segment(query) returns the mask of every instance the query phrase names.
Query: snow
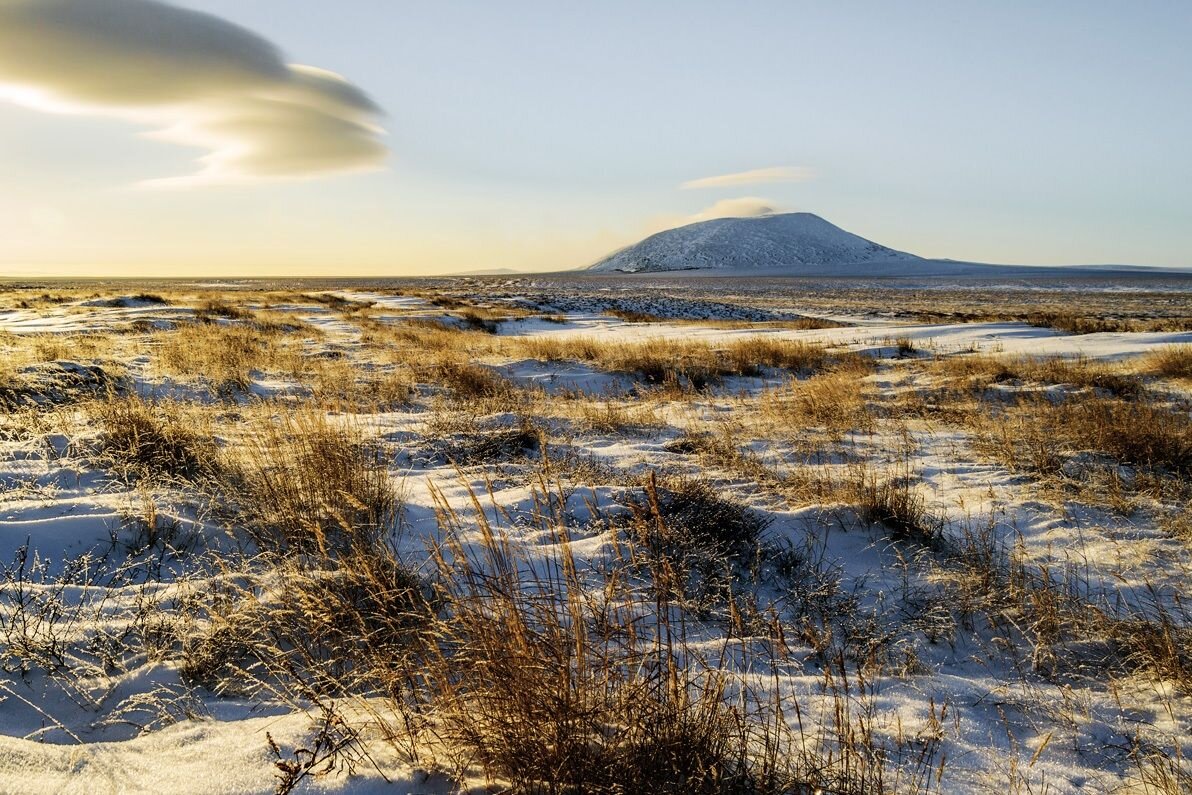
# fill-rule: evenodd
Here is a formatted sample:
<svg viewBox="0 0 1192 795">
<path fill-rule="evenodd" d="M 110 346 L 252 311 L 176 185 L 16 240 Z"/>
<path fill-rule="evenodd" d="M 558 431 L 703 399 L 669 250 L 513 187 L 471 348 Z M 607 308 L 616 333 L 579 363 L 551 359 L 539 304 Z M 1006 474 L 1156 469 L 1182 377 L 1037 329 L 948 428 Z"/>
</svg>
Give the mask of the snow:
<svg viewBox="0 0 1192 795">
<path fill-rule="evenodd" d="M 153 304 L 114 307 L 104 304 L 98 308 L 90 308 L 79 304 L 62 306 L 49 309 L 23 309 L 0 311 L 0 328 L 18 334 L 55 334 L 124 329 L 137 321 L 170 324 L 180 319 L 194 316 L 194 309 Z"/>
<path fill-rule="evenodd" d="M 1079 356 L 1091 359 L 1115 360 L 1138 356 L 1159 346 L 1192 343 L 1192 332 L 1100 333 L 1077 335 L 1017 322 L 1001 322 L 958 324 L 909 324 L 877 319 L 835 316 L 859 325 L 829 329 L 793 330 L 778 328 L 726 328 L 662 322 L 630 323 L 605 315 L 586 314 L 569 318 L 566 324 L 541 323 L 523 328 L 526 336 L 610 339 L 638 342 L 659 339 L 721 343 L 751 337 L 797 340 L 862 350 L 883 349 L 897 344 L 896 340 L 909 339 L 917 347 L 937 353 L 979 352 L 1029 356 Z"/>
<path fill-rule="evenodd" d="M 582 392 L 589 395 L 623 396 L 631 391 L 638 382 L 629 374 L 610 374 L 588 365 L 572 362 L 544 362 L 531 359 L 501 365 L 496 368 L 501 375 L 517 382 L 542 388 L 548 393 L 553 394 L 564 392 Z"/>
<path fill-rule="evenodd" d="M 170 666 L 145 662 L 86 683 L 97 704 L 81 706 L 38 675 L 0 677 L 0 791 L 13 793 L 90 792 L 267 793 L 276 785 L 266 733 L 286 749 L 306 743 L 315 715 L 280 704 L 250 705 L 204 693 L 195 716 L 148 732 L 103 723 L 104 712 L 139 695 L 177 687 L 180 678 Z M 945 747 L 954 791 L 998 789 L 1014 758 L 1023 766 L 1048 738 L 1048 747 L 1025 775 L 1059 793 L 1117 787 L 1128 764 L 1120 752 L 1142 730 L 1188 739 L 1188 711 L 1170 711 L 1179 698 L 1157 687 L 1130 693 L 1126 710 L 1120 693 L 1080 691 L 1015 672 L 1007 658 L 973 640 L 915 645 L 924 672 L 875 682 L 875 731 L 892 735 L 924 725 L 934 707 L 951 704 Z M 964 433 L 922 426 L 912 431 L 914 469 L 953 534 L 991 519 L 1005 544 L 1020 543 L 1029 560 L 1073 572 L 1106 604 L 1133 605 L 1186 590 L 1186 549 L 1154 528 L 1076 504 L 1057 506 L 1038 501 L 1006 468 L 967 455 Z M 534 317 L 501 323 L 500 334 L 636 342 L 666 339 L 720 343 L 755 336 L 816 342 L 888 357 L 901 339 L 941 356 L 983 352 L 1019 356 L 1072 356 L 1127 363 L 1163 345 L 1192 343 L 1192 332 L 1069 334 L 1019 323 L 910 324 L 869 316 L 840 316 L 850 327 L 808 330 L 675 322 L 633 323 L 577 308 L 557 323 Z M 59 573 L 65 557 L 103 554 L 145 495 L 115 483 L 83 453 L 94 432 L 76 418 L 33 438 L 0 437 L 0 561 L 9 561 L 24 544 Z M 457 467 L 409 449 L 423 442 L 425 415 L 413 411 L 372 414 L 365 421 L 399 451 L 392 475 L 404 487 L 408 521 L 401 551 L 417 556 L 437 533 L 432 484 L 465 513 L 470 503 L 468 491 L 493 491 L 491 517 L 531 559 L 543 563 L 559 552 L 552 540 L 509 518 L 537 511 L 533 483 Z M 788 506 L 759 495 L 753 485 L 738 478 L 723 490 L 771 518 L 768 537 L 810 547 L 869 608 L 896 603 L 915 588 L 926 588 L 921 569 L 875 530 L 828 506 Z M 686 405 L 659 407 L 660 426 L 632 433 L 576 432 L 572 441 L 581 452 L 624 472 L 693 465 L 667 448 L 687 424 L 707 428 L 734 416 L 736 394 L 754 395 L 764 386 L 760 379 L 742 379 Z M 0 313 L 0 329 L 22 334 L 125 328 L 135 320 L 169 321 L 191 312 L 186 307 L 114 306 L 103 302 Z M 579 392 L 619 400 L 636 386 L 631 374 L 606 373 L 584 363 L 520 360 L 489 362 L 501 375 L 552 394 Z M 306 783 L 301 792 L 447 793 L 448 783 L 413 770 L 377 743 L 370 747 L 380 770 L 369 765 Z M 620 490 L 607 484 L 584 485 L 568 502 L 576 524 L 571 550 L 582 566 L 596 566 L 609 549 L 609 538 L 583 526 L 592 508 L 616 510 Z M 797 648 L 796 660 L 779 671 L 752 670 L 760 685 L 798 696 L 809 721 L 830 708 L 809 649 Z M 316 305 L 290 307 L 326 335 L 319 345 L 351 354 L 361 335 L 351 320 Z M 336 291 L 341 298 L 375 305 L 388 323 L 431 308 L 424 299 L 356 289 Z M 134 360 L 137 391 L 211 402 L 215 397 L 193 385 L 155 377 Z M 793 248 L 800 261 L 857 255 L 867 248 L 826 231 L 828 246 Z M 890 436 L 855 434 L 848 438 L 850 454 L 887 460 L 899 441 Z M 257 372 L 251 394 L 268 399 L 294 394 L 293 383 Z M 700 625 L 709 655 L 729 647 L 718 628 Z M 178 518 L 218 536 L 220 528 L 206 526 L 179 500 Z M 779 461 L 798 455 L 794 443 L 765 451 Z M 794 228 L 808 236 L 822 226 L 805 217 Z M 113 604 L 135 599 L 133 591 L 114 589 Z M 761 240 L 751 252 L 778 256 Z M 487 419 L 512 424 L 512 416 Z"/>
<path fill-rule="evenodd" d="M 14 795 L 57 795 L 61 793 L 149 793 L 255 795 L 273 792 L 276 785 L 272 758 L 267 752 L 266 733 L 284 747 L 300 746 L 309 730 L 309 716 L 299 713 L 226 721 L 210 719 L 183 722 L 124 742 L 98 742 L 81 745 L 52 745 L 0 735 L 0 791 Z M 365 763 L 349 781 L 345 776 L 313 781 L 302 788 L 301 792 L 335 792 L 347 786 L 357 795 L 376 793 L 417 793 L 421 795 L 445 795 L 450 791 L 444 782 L 429 780 L 425 774 L 405 772 L 389 767 L 387 778 Z"/>
</svg>

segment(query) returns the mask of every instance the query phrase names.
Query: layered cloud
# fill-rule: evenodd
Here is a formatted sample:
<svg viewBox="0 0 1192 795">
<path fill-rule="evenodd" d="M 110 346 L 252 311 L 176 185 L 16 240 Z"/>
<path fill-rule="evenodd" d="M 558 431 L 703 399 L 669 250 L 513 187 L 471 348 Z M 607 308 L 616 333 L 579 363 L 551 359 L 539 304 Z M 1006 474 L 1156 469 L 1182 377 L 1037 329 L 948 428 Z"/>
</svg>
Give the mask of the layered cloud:
<svg viewBox="0 0 1192 795">
<path fill-rule="evenodd" d="M 377 121 L 382 111 L 362 90 L 330 71 L 287 63 L 272 42 L 219 17 L 150 0 L 0 0 L 0 97 L 46 111 L 119 117 L 152 127 L 155 138 L 206 150 L 197 173 L 150 183 L 181 186 L 250 180 L 302 177 L 379 168 L 388 154 Z"/>
<path fill-rule="evenodd" d="M 775 202 L 759 197 L 741 197 L 717 201 L 709 207 L 686 218 L 684 223 L 691 223 L 719 218 L 734 217 L 755 217 L 773 214 L 782 211 Z"/>
<path fill-rule="evenodd" d="M 761 197 L 747 196 L 720 200 L 691 215 L 669 214 L 654 217 L 647 223 L 644 231 L 649 234 L 690 224 L 719 218 L 740 217 L 757 217 L 788 211 L 777 203 Z"/>
<path fill-rule="evenodd" d="M 814 178 L 814 173 L 811 169 L 803 167 L 770 167 L 692 180 L 681 184 L 680 189 L 694 189 L 742 186 L 752 184 L 793 182 L 804 182 Z"/>
</svg>

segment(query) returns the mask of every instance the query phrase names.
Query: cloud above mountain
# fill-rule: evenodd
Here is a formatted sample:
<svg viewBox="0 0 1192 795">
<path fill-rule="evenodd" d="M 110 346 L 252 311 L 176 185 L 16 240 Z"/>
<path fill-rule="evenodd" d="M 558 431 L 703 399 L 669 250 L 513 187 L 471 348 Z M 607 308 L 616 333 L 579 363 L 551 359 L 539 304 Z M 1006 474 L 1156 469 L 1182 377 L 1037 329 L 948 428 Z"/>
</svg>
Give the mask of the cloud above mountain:
<svg viewBox="0 0 1192 795">
<path fill-rule="evenodd" d="M 783 211 L 776 202 L 764 198 L 748 196 L 721 200 L 706 208 L 686 218 L 684 223 L 692 223 L 719 218 L 732 217 L 754 217 L 773 214 Z"/>
<path fill-rule="evenodd" d="M 691 180 L 681 184 L 680 188 L 685 190 L 726 187 L 735 187 L 752 184 L 795 182 L 805 182 L 814 178 L 814 170 L 804 167 L 770 167 Z"/>
<path fill-rule="evenodd" d="M 360 89 L 337 74 L 318 68 L 287 63 L 278 48 L 262 36 L 216 16 L 149 0 L 0 0 L 0 97 L 33 108 L 53 112 L 121 118 L 148 126 L 153 138 L 206 150 L 194 174 L 151 181 L 147 184 L 184 187 L 206 184 L 303 177 L 380 168 L 388 154 L 378 122 L 382 110 Z"/>
<path fill-rule="evenodd" d="M 650 234 L 699 222 L 721 218 L 742 217 L 756 217 L 779 213 L 788 212 L 787 208 L 774 201 L 759 197 L 746 196 L 720 200 L 692 214 L 667 213 L 653 217 L 643 226 L 642 233 Z"/>
</svg>

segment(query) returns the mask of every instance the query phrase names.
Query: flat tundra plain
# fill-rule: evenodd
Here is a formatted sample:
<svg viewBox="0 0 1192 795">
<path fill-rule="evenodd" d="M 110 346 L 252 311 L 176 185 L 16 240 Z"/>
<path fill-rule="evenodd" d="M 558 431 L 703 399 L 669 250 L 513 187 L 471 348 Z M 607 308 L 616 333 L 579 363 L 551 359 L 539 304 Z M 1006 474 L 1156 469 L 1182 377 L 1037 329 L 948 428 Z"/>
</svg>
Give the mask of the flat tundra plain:
<svg viewBox="0 0 1192 795">
<path fill-rule="evenodd" d="M 1179 278 L 965 284 L 662 278 L 474 278 L 367 282 L 0 283 L 0 790 L 6 792 L 799 793 L 1189 793 L 1192 779 L 1192 284 Z"/>
</svg>

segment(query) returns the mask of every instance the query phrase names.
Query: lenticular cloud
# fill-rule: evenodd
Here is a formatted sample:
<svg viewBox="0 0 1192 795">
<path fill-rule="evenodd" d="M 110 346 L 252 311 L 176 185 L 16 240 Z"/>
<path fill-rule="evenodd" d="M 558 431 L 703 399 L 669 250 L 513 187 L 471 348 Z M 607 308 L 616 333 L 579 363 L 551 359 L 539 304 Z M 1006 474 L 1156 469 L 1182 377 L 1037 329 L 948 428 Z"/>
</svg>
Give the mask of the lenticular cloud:
<svg viewBox="0 0 1192 795">
<path fill-rule="evenodd" d="M 262 179 L 291 178 L 380 168 L 387 153 L 377 121 L 382 111 L 363 91 L 335 73 L 312 67 L 288 64 L 273 44 L 254 33 L 218 17 L 149 0 L 0 0 L 0 94 L 11 101 L 45 110 L 127 118 L 153 127 L 152 137 L 207 150 L 195 174 L 152 181 L 148 184 L 183 186 Z"/>
</svg>

